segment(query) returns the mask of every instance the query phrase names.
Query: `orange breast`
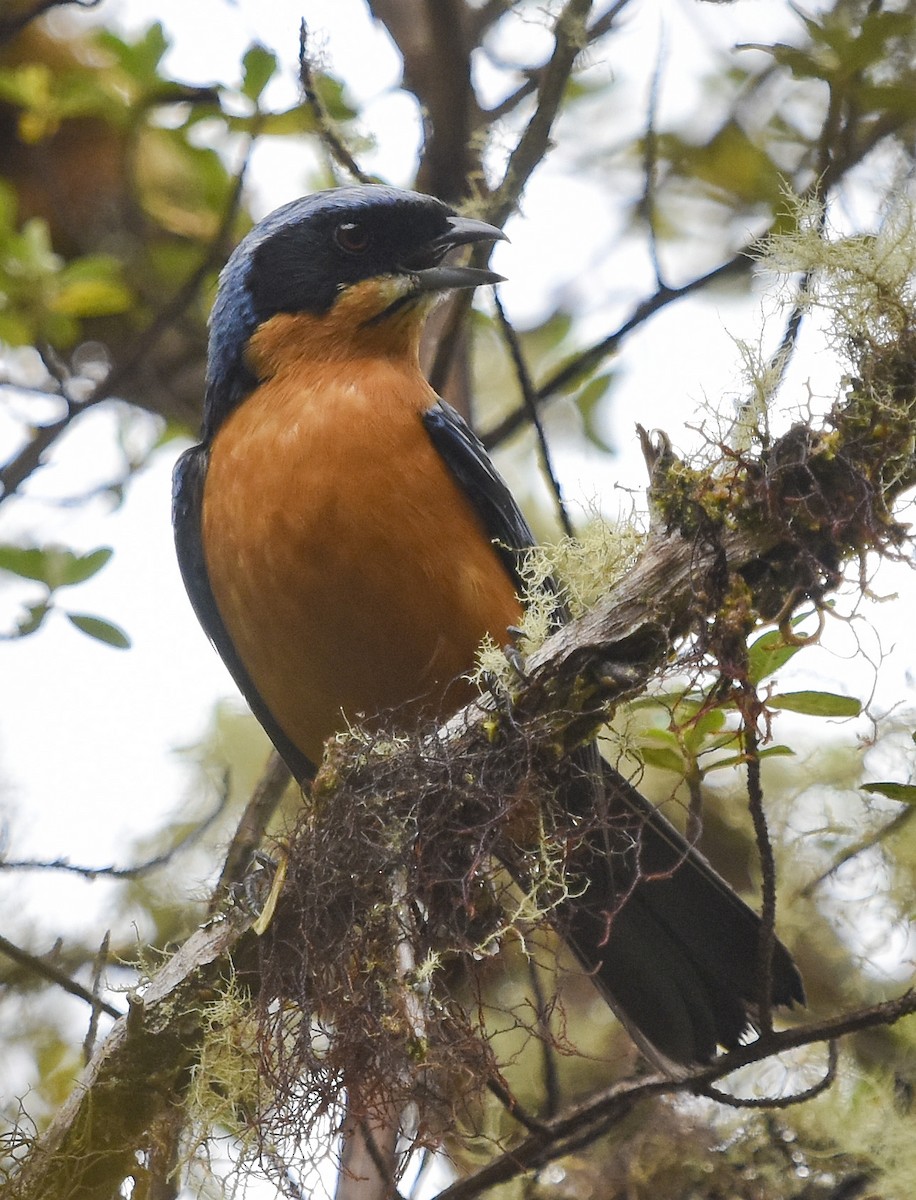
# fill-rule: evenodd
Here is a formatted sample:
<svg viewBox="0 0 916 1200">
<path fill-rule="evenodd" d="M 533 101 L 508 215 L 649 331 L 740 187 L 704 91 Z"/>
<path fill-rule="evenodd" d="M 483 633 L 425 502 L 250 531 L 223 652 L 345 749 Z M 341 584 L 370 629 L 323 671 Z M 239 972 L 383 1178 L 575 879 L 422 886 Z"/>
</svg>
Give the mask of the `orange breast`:
<svg viewBox="0 0 916 1200">
<path fill-rule="evenodd" d="M 202 533 L 210 582 L 220 614 L 250 676 L 286 735 L 313 761 L 320 759 L 324 740 L 353 720 L 391 715 L 401 725 L 456 709 L 469 698 L 467 684 L 453 682 L 473 667 L 476 648 L 486 633 L 502 644 L 521 613 L 513 585 L 473 509 L 430 442 L 420 415 L 435 397 L 410 359 L 372 359 L 278 371 L 230 416 L 214 438 L 204 497 Z"/>
</svg>

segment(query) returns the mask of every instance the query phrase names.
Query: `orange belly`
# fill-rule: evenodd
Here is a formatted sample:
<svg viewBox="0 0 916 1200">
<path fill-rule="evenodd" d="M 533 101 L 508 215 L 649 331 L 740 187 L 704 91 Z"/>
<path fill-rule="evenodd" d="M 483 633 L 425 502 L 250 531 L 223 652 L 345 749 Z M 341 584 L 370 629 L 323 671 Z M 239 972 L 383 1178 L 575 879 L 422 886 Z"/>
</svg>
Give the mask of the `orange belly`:
<svg viewBox="0 0 916 1200">
<path fill-rule="evenodd" d="M 309 371 L 306 385 L 298 372 L 281 373 L 264 383 L 223 424 L 213 442 L 203 502 L 202 534 L 209 579 L 219 612 L 253 682 L 288 738 L 313 761 L 320 760 L 324 740 L 353 721 L 391 718 L 402 726 L 455 710 L 471 696 L 460 676 L 473 669 L 476 648 L 487 633 L 502 645 L 521 611 L 513 586 L 476 513 L 429 440 L 420 415 L 434 397 L 416 369 L 398 360 L 365 360 L 347 375 L 339 362 Z"/>
</svg>

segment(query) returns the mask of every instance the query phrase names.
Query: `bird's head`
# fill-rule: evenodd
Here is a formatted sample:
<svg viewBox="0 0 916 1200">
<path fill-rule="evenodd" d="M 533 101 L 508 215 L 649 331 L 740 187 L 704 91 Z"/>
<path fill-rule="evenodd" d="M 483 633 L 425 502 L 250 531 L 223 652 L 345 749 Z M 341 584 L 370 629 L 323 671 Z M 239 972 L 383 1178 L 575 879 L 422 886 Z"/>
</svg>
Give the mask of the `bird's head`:
<svg viewBox="0 0 916 1200">
<path fill-rule="evenodd" d="M 221 275 L 211 319 L 204 435 L 210 437 L 225 417 L 271 369 L 271 347 L 296 345 L 301 355 L 352 353 L 356 339 L 379 350 L 415 347 L 422 322 L 432 300 L 444 291 L 500 281 L 490 270 L 447 264 L 443 260 L 454 247 L 505 238 L 497 227 L 460 215 L 433 197 L 383 186 L 358 186 L 316 193 L 282 206 L 256 225 L 234 251 Z"/>
</svg>

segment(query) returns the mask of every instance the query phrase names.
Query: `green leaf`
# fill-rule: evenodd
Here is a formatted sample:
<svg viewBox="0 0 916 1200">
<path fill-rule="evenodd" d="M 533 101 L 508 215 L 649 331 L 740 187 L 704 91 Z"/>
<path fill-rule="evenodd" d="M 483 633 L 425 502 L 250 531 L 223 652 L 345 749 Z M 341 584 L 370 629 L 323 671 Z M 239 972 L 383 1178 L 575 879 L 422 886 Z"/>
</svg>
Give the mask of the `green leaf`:
<svg viewBox="0 0 916 1200">
<path fill-rule="evenodd" d="M 47 583 L 48 564 L 45 551 L 39 548 L 31 548 L 6 545 L 0 547 L 0 568 L 21 577 Z"/>
<path fill-rule="evenodd" d="M 748 761 L 744 753 L 726 757 L 704 766 L 703 771 L 704 775 L 712 771 L 742 765 Z M 761 760 L 766 758 L 795 756 L 796 752 L 787 746 L 777 745 L 760 750 L 758 756 Z"/>
<path fill-rule="evenodd" d="M 909 805 L 916 805 L 916 785 L 890 782 L 871 782 L 861 784 L 862 789 Z"/>
<path fill-rule="evenodd" d="M 576 404 L 582 416 L 585 432 L 590 442 L 606 453 L 610 454 L 614 453 L 614 448 L 602 435 L 597 426 L 596 419 L 601 407 L 601 403 L 608 391 L 613 380 L 613 374 L 605 373 L 597 376 L 589 381 L 576 396 Z"/>
<path fill-rule="evenodd" d="M 38 547 L 7 546 L 0 546 L 0 568 L 20 576 L 43 583 L 51 590 L 80 583 L 90 578 L 106 565 L 113 553 L 112 548 L 102 547 L 85 554 L 79 554 L 65 548 L 56 546 Z"/>
<path fill-rule="evenodd" d="M 248 50 L 242 59 L 243 77 L 241 92 L 254 103 L 257 103 L 266 86 L 277 70 L 278 62 L 276 55 L 262 45 L 255 43 Z"/>
<path fill-rule="evenodd" d="M 66 575 L 57 586 L 68 586 L 83 582 L 96 574 L 106 565 L 113 555 L 113 549 L 109 547 L 102 547 L 85 554 L 72 556 Z"/>
<path fill-rule="evenodd" d="M 115 624 L 104 619 L 93 615 L 67 612 L 66 616 L 75 627 L 85 634 L 115 648 L 124 649 L 130 648 L 131 642 L 129 637 L 123 629 Z"/>
<path fill-rule="evenodd" d="M 768 698 L 767 706 L 775 709 L 790 711 L 807 715 L 826 717 L 854 717 L 861 713 L 862 705 L 857 699 L 826 692 L 814 691 L 800 691 L 778 694 Z"/>
<path fill-rule="evenodd" d="M 726 719 L 725 711 L 717 706 L 705 712 L 684 730 L 683 739 L 686 746 L 690 751 L 696 753 L 708 737 L 721 731 Z"/>
<path fill-rule="evenodd" d="M 38 630 L 51 610 L 51 605 L 46 602 L 43 602 L 27 607 L 26 613 L 18 622 L 16 628 L 16 637 L 22 637 L 29 636 Z"/>
<path fill-rule="evenodd" d="M 162 24 L 156 21 L 135 41 L 129 42 L 106 30 L 98 35 L 99 44 L 109 51 L 117 60 L 122 69 L 137 83 L 141 85 L 157 84 L 160 79 L 158 67 L 170 43 L 165 36 Z"/>
<path fill-rule="evenodd" d="M 647 765 L 660 769 L 672 771 L 680 775 L 685 774 L 685 764 L 681 755 L 676 751 L 662 747 L 644 746 L 640 750 L 640 756 Z"/>
<path fill-rule="evenodd" d="M 796 643 L 786 643 L 780 630 L 776 629 L 764 633 L 749 646 L 748 655 L 748 676 L 751 684 L 758 684 L 783 666 L 803 647 Z"/>
</svg>

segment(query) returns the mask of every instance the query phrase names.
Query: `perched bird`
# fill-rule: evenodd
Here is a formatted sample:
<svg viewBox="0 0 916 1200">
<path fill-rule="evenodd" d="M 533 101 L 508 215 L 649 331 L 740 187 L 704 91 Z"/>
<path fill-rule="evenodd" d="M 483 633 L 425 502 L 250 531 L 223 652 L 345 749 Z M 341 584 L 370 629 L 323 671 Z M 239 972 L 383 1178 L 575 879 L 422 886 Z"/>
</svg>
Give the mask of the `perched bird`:
<svg viewBox="0 0 916 1200">
<path fill-rule="evenodd" d="M 504 645 L 521 617 L 519 563 L 533 540 L 526 522 L 479 441 L 458 414 L 435 394 L 421 372 L 418 353 L 424 319 L 440 293 L 499 280 L 491 271 L 444 262 L 453 248 L 504 237 L 491 225 L 461 216 L 431 197 L 379 185 L 316 193 L 283 206 L 258 224 L 236 249 L 223 271 L 212 317 L 202 442 L 182 455 L 175 472 L 174 521 L 181 572 L 198 618 L 275 745 L 299 781 L 311 779 L 326 739 L 360 716 L 402 725 L 449 715 L 472 698 L 467 676 L 485 634 Z M 700 1063 L 739 1041 L 749 1025 L 758 988 L 758 917 L 666 821 L 609 766 L 595 768 L 621 821 L 621 846 L 588 854 L 588 887 L 562 903 L 556 919 L 577 955 L 644 1049 L 666 1065 Z M 803 1000 L 801 981 L 788 952 L 777 942 L 770 973 L 773 1004 Z M 635 825 L 640 827 L 639 878 L 630 866 L 622 908 L 620 867 Z"/>
</svg>

